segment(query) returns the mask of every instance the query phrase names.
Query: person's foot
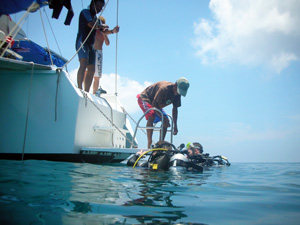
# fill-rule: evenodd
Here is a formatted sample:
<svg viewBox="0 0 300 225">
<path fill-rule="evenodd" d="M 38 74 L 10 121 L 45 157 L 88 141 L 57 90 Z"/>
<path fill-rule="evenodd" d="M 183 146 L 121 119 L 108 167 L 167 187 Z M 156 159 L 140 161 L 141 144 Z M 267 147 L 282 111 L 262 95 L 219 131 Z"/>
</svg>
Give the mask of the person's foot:
<svg viewBox="0 0 300 225">
<path fill-rule="evenodd" d="M 103 89 L 102 89 L 100 85 L 99 89 L 95 92 L 95 95 L 99 97 L 101 94 L 106 94 L 107 92 Z"/>
</svg>

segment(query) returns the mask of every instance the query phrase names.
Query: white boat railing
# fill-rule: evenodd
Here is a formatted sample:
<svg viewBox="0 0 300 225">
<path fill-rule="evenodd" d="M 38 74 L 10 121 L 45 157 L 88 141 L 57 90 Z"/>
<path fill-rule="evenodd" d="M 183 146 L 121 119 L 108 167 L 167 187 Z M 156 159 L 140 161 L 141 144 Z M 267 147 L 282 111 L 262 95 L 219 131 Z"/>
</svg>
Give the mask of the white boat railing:
<svg viewBox="0 0 300 225">
<path fill-rule="evenodd" d="M 160 109 L 155 108 L 151 108 L 147 110 L 138 121 L 136 125 L 136 127 L 134 133 L 133 140 L 135 139 L 137 131 L 137 129 L 152 129 L 154 131 L 160 131 L 160 140 L 163 140 L 163 132 L 164 116 Z M 139 126 L 139 125 L 141 121 L 149 111 L 150 111 L 153 110 L 159 112 L 161 117 L 161 126 L 159 127 L 145 127 Z M 171 132 L 170 139 L 171 145 L 173 142 L 173 119 L 169 114 L 168 116 L 171 121 L 171 128 L 169 131 L 167 128 L 167 132 Z M 133 142 L 131 145 L 131 149 L 133 146 Z"/>
<path fill-rule="evenodd" d="M 114 124 L 113 117 L 113 110 L 111 106 L 108 101 L 104 98 L 100 96 L 98 97 L 100 98 L 106 102 L 110 109 L 111 117 L 111 123 Z M 114 132 L 112 132 L 112 146 L 114 146 L 114 140 L 113 142 Z"/>
</svg>

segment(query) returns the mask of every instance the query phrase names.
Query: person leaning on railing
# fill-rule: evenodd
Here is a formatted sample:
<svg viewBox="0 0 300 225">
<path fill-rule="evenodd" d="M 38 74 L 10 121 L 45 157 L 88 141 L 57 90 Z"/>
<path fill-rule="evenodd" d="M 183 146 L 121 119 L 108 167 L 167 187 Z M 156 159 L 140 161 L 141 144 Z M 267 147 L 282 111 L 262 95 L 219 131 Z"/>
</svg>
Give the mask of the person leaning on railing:
<svg viewBox="0 0 300 225">
<path fill-rule="evenodd" d="M 163 133 L 162 141 L 164 140 L 166 133 L 168 127 L 170 127 L 170 123 L 167 115 L 164 111 L 163 108 L 173 103 L 172 115 L 174 123 L 174 128 L 173 133 L 175 136 L 178 132 L 177 121 L 178 109 L 181 105 L 181 96 L 186 96 L 188 89 L 190 85 L 188 79 L 181 77 L 174 83 L 166 81 L 161 81 L 147 87 L 142 93 L 137 95 L 138 101 L 140 107 L 144 113 L 149 109 L 154 107 L 162 111 L 164 116 Z M 161 117 L 160 113 L 156 113 L 153 109 L 145 115 L 147 122 L 147 127 L 153 127 L 153 124 L 161 121 Z M 153 129 L 147 129 L 148 149 L 152 143 Z"/>
</svg>

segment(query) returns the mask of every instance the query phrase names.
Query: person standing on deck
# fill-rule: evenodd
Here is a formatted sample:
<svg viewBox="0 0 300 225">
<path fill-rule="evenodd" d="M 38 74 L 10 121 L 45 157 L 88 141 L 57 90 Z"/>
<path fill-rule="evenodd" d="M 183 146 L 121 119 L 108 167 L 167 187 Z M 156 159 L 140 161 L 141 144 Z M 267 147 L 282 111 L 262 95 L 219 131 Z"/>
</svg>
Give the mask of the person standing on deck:
<svg viewBox="0 0 300 225">
<path fill-rule="evenodd" d="M 110 34 L 118 33 L 119 31 L 119 26 L 115 26 L 112 30 L 106 29 L 100 29 L 96 31 L 95 41 L 94 45 L 95 53 L 95 71 L 93 87 L 93 94 L 96 94 L 97 89 L 99 88 L 99 92 L 98 94 L 102 93 L 106 93 L 107 92 L 100 87 L 99 86 L 99 81 L 102 76 L 103 53 L 102 49 L 104 41 L 107 46 L 111 43 L 110 42 L 107 35 Z M 105 21 L 106 23 L 105 18 L 101 16 L 99 19 L 100 19 L 102 25 L 106 27 Z"/>
<path fill-rule="evenodd" d="M 95 71 L 95 52 L 93 48 L 95 37 L 95 33 L 97 29 L 105 29 L 109 27 L 98 24 L 94 28 L 94 29 L 78 53 L 79 60 L 80 64 L 77 75 L 77 80 L 78 88 L 81 89 L 84 81 L 84 88 L 88 93 L 92 82 Z M 97 21 L 96 14 L 100 12 L 103 7 L 105 3 L 104 0 L 91 0 L 91 2 L 88 9 L 83 9 L 80 14 L 79 19 L 79 27 L 77 36 L 76 41 L 76 50 L 78 50 L 89 34 L 94 25 Z M 84 75 L 87 68 L 87 74 L 84 80 Z"/>
<path fill-rule="evenodd" d="M 164 111 L 163 108 L 173 103 L 172 115 L 174 123 L 174 127 L 173 134 L 177 135 L 178 131 L 177 122 L 178 113 L 178 109 L 181 105 L 181 96 L 186 96 L 189 86 L 189 82 L 186 78 L 182 77 L 175 82 L 177 83 L 173 83 L 166 81 L 161 81 L 154 84 L 146 88 L 142 93 L 137 95 L 138 103 L 140 107 L 144 113 L 149 109 L 154 107 L 162 111 L 164 117 L 163 132 L 162 139 L 164 140 L 166 133 L 168 127 L 170 127 L 170 123 L 167 115 Z M 161 114 L 152 110 L 145 115 L 147 122 L 147 127 L 153 127 L 153 124 L 161 121 Z M 147 129 L 148 149 L 152 143 L 153 129 Z"/>
</svg>

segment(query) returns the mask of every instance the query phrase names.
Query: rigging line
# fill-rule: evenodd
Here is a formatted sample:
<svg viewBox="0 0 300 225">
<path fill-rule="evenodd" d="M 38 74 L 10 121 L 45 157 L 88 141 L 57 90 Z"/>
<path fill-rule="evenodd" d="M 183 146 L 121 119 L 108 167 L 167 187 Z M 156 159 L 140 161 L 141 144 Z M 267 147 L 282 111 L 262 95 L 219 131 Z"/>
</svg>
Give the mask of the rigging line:
<svg viewBox="0 0 300 225">
<path fill-rule="evenodd" d="M 54 38 L 60 54 L 62 57 L 63 55 L 60 48 L 58 43 L 54 32 L 49 19 L 47 14 L 45 10 L 45 8 L 43 9 L 46 16 L 47 20 L 52 32 Z"/>
<path fill-rule="evenodd" d="M 88 99 L 100 113 L 110 122 L 112 126 L 116 128 L 116 130 L 118 130 L 123 137 L 128 141 L 131 146 L 134 146 L 134 139 L 132 140 L 129 139 L 126 134 L 123 133 L 116 124 L 115 125 L 111 119 L 109 119 L 109 118 L 96 104 L 88 95 L 88 93 L 80 89 L 79 90 L 82 94 L 86 101 L 85 103 L 87 108 L 87 101 Z"/>
<path fill-rule="evenodd" d="M 62 57 L 63 55 L 60 48 L 54 32 L 52 27 L 48 16 L 46 12 L 45 8 L 43 8 L 45 14 L 49 25 L 50 27 L 54 38 L 60 54 Z M 68 71 L 67 66 L 66 68 L 67 73 Z M 48 46 L 49 52 L 50 50 Z"/>
<path fill-rule="evenodd" d="M 17 29 L 15 36 L 14 34 L 14 38 L 18 32 L 21 28 L 22 27 L 18 25 L 23 21 L 23 22 L 22 24 L 24 23 L 23 19 L 27 16 L 28 18 L 28 15 L 33 8 L 35 8 L 36 4 L 34 1 L 27 9 L 26 13 L 23 16 L 13 28 L 9 33 L 8 36 L 11 36 L 12 34 L 15 30 L 16 29 L 18 28 L 18 31 Z M 3 57 L 4 54 L 8 47 L 8 45 L 2 53 L 0 57 Z M 2 42 L 0 45 L 0 48 L 2 48 L 5 43 L 6 42 Z"/>
<path fill-rule="evenodd" d="M 119 95 L 118 94 L 117 87 L 117 64 L 118 48 L 118 33 L 116 33 L 116 48 L 115 63 L 115 96 Z M 117 10 L 116 21 L 118 27 L 118 23 L 119 7 L 119 0 L 117 0 Z"/>
<path fill-rule="evenodd" d="M 71 62 L 81 49 L 91 34 L 97 24 L 97 20 L 98 21 L 97 19 L 94 24 L 86 38 L 82 43 L 80 47 L 76 52 L 61 68 L 62 70 L 65 67 Z M 109 0 L 108 0 L 102 9 L 99 16 L 100 17 L 103 13 L 106 7 L 109 2 Z"/>
<path fill-rule="evenodd" d="M 15 32 L 13 36 L 12 35 L 12 40 L 14 40 L 14 39 L 23 25 L 26 20 L 27 19 L 23 19 L 23 21 L 20 21 L 19 25 L 20 23 L 20 25 L 16 31 Z M 1 55 L 1 58 L 5 53 L 6 51 L 9 47 L 9 45 L 7 45 Z M 13 29 L 9 34 L 8 36 L 7 34 L 8 37 L 11 36 L 12 32 L 13 33 L 15 29 L 14 27 Z M 2 46 L 5 42 L 4 40 L 1 45 L 1 48 Z M 28 14 L 27 17 L 28 19 Z"/>
<path fill-rule="evenodd" d="M 27 112 L 26 116 L 25 129 L 23 145 L 22 156 L 22 162 L 24 159 L 25 148 L 26 142 L 27 133 L 28 123 L 29 114 L 30 104 L 31 97 L 32 85 L 33 77 L 34 65 L 36 65 L 32 62 L 31 61 L 32 67 L 30 81 L 29 93 L 28 97 Z"/>
<path fill-rule="evenodd" d="M 19 23 L 16 23 L 12 30 L 10 30 L 9 34 L 6 36 L 12 36 L 13 32 L 15 32 L 15 33 L 12 38 L 14 39 L 14 38 L 17 34 L 21 28 L 21 27 L 24 23 L 25 22 L 24 18 L 27 17 L 28 17 L 30 10 L 32 10 L 32 7 L 33 9 L 35 5 L 36 4 L 32 3 L 23 16 L 18 22 Z M 9 46 L 8 44 L 0 56 L 0 57 L 4 57 L 3 56 L 8 48 Z M 1 49 L 6 42 L 3 41 L 0 45 L 0 47 Z M 21 23 L 22 21 L 22 25 Z M 16 29 L 16 33 L 15 31 Z"/>
<path fill-rule="evenodd" d="M 121 108 L 126 115 L 128 115 L 131 120 L 137 125 L 137 123 L 131 115 L 126 111 L 124 107 L 121 106 Z M 146 131 L 142 129 L 142 132 L 146 135 L 147 135 Z"/>
<path fill-rule="evenodd" d="M 43 20 L 42 15 L 40 7 L 39 9 L 40 15 L 43 27 L 45 37 L 48 49 L 48 51 L 50 58 L 52 66 L 54 65 L 53 62 L 51 54 L 49 45 L 45 29 Z"/>
<path fill-rule="evenodd" d="M 27 26 L 26 35 L 30 34 L 29 33 L 29 17 L 26 18 Z"/>
</svg>

